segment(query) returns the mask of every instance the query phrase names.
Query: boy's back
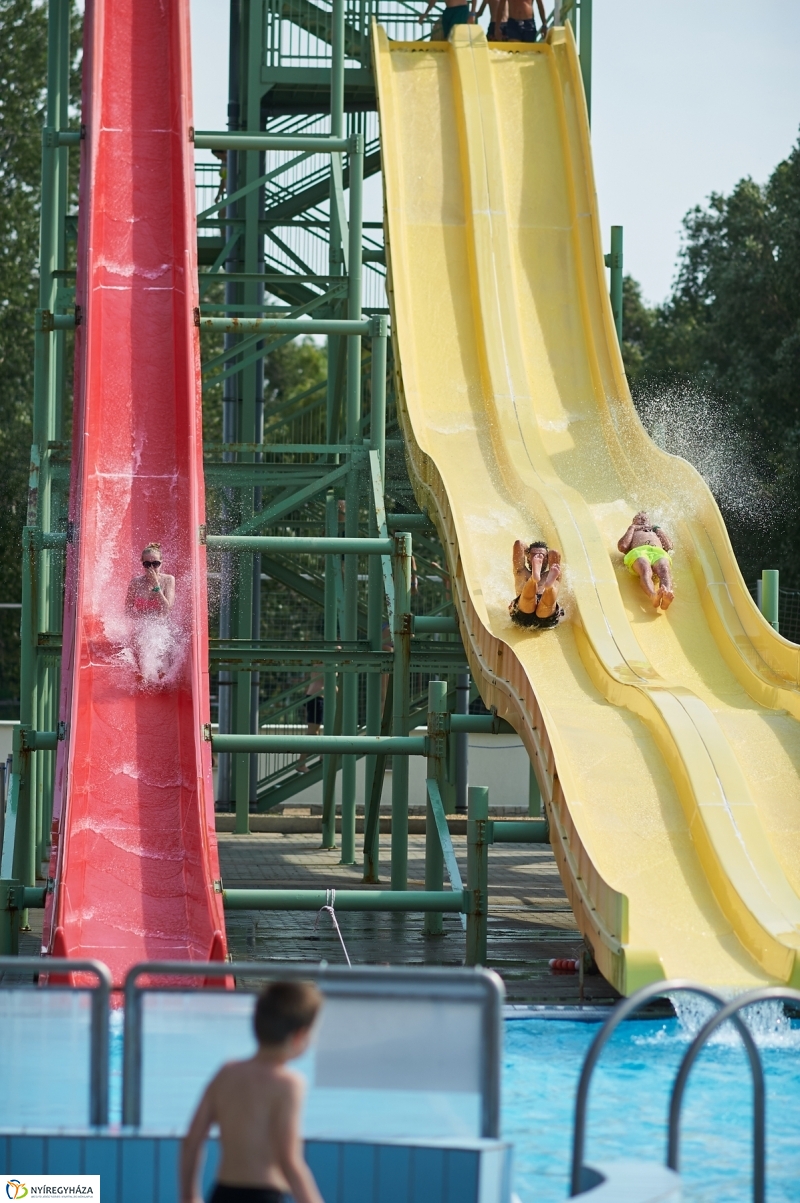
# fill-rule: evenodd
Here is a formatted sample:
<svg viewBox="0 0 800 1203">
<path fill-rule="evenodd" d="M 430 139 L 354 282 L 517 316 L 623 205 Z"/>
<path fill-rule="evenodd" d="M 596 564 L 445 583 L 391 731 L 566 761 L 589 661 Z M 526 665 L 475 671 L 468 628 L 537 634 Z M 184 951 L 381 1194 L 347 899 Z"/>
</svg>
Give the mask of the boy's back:
<svg viewBox="0 0 800 1203">
<path fill-rule="evenodd" d="M 220 1130 L 221 1156 L 212 1203 L 276 1203 L 289 1191 L 297 1203 L 323 1203 L 304 1158 L 299 1126 L 304 1089 L 302 1079 L 285 1064 L 302 1053 L 309 1044 L 311 1024 L 321 1002 L 316 989 L 303 983 L 273 983 L 258 1000 L 255 1019 L 259 1050 L 251 1059 L 225 1064 L 207 1087 L 183 1144 L 181 1170 L 181 1203 L 201 1203 L 196 1184 L 198 1162 L 209 1129 L 216 1123 Z"/>
</svg>

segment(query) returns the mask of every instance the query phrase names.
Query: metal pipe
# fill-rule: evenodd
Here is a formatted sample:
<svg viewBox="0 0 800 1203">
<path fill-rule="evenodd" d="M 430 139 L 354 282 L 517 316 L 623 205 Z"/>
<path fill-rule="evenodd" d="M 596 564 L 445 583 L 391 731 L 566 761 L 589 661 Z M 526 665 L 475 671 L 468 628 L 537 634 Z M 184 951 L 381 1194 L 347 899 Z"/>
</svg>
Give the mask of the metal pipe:
<svg viewBox="0 0 800 1203">
<path fill-rule="evenodd" d="M 56 749 L 60 737 L 58 731 L 52 731 L 30 730 L 22 728 L 22 736 L 24 748 L 30 751 L 52 750 Z"/>
<path fill-rule="evenodd" d="M 623 335 L 623 230 L 623 226 L 611 226 L 611 249 L 609 254 L 605 256 L 605 262 L 610 271 L 610 296 L 613 316 L 620 346 L 622 345 Z"/>
<path fill-rule="evenodd" d="M 580 0 L 580 11 L 579 32 L 580 46 L 579 55 L 589 122 L 591 122 L 592 72 L 592 0 Z"/>
<path fill-rule="evenodd" d="M 345 8 L 344 0 L 334 0 L 332 7 L 331 22 L 331 92 L 330 96 L 331 132 L 331 139 L 343 140 L 344 126 L 344 82 Z"/>
<path fill-rule="evenodd" d="M 459 629 L 456 617 L 414 615 L 412 619 L 412 630 L 414 634 L 437 633 L 458 633 Z"/>
<path fill-rule="evenodd" d="M 372 448 L 379 453 L 381 479 L 385 480 L 385 460 L 386 390 L 387 344 L 387 319 L 381 315 L 377 333 L 373 330 L 371 373 L 370 439 Z"/>
<path fill-rule="evenodd" d="M 356 819 L 356 757 L 345 753 L 342 760 L 341 789 L 341 864 L 355 864 Z M 350 642 L 356 640 L 358 633 L 358 556 L 350 555 L 344 560 L 344 606 L 342 626 L 343 640 Z M 351 672 L 344 676 L 342 682 L 342 738 L 355 737 L 358 729 L 358 699 L 359 673 Z M 358 542 L 359 499 L 358 494 L 359 473 L 354 469 L 348 473 L 346 484 L 345 537 Z M 348 436 L 351 427 L 348 403 Z M 348 373 L 352 365 L 348 362 Z"/>
<path fill-rule="evenodd" d="M 348 248 L 348 319 L 356 323 L 361 316 L 362 293 L 362 268 L 363 150 L 364 144 L 363 135 L 357 134 L 350 140 L 350 170 Z M 347 340 L 346 418 L 345 440 L 350 445 L 361 442 L 361 338 L 359 333 L 350 333 Z M 341 864 L 355 863 L 356 794 L 356 760 L 347 754 L 342 761 L 342 789 Z M 344 596 L 343 639 L 352 641 L 357 637 L 358 601 L 358 559 L 353 555 L 344 562 Z M 345 539 L 357 539 L 358 534 L 360 474 L 351 460 L 351 470 L 346 477 Z M 357 730 L 359 677 L 351 672 L 343 680 L 343 736 L 354 736 Z"/>
<path fill-rule="evenodd" d="M 766 1001 L 790 1001 L 796 1005 L 800 1000 L 800 992 L 783 986 L 775 986 L 755 989 L 740 995 L 723 1007 L 709 1019 L 697 1034 L 685 1054 L 674 1083 L 670 1103 L 667 1166 L 678 1172 L 679 1166 L 680 1113 L 690 1071 L 702 1049 L 716 1030 L 729 1019 L 739 1018 L 739 1012 L 749 1006 Z M 744 1041 L 753 1081 L 753 1203 L 764 1203 L 766 1192 L 765 1086 L 763 1067 L 755 1042 L 752 1038 Z"/>
<path fill-rule="evenodd" d="M 425 890 L 438 891 L 443 889 L 444 879 L 444 858 L 435 815 L 428 788 L 426 795 Z M 440 730 L 447 712 L 447 681 L 430 681 L 428 688 L 428 724 L 429 732 Z M 440 936 L 443 932 L 441 913 L 432 913 L 425 916 L 424 931 L 426 936 Z M 438 784 L 442 776 L 441 755 L 434 754 L 428 758 L 427 778 Z M 439 753 L 444 742 L 443 738 L 434 738 L 432 752 Z"/>
<path fill-rule="evenodd" d="M 362 235 L 364 138 L 357 133 L 350 141 L 349 153 L 350 173 L 348 247 L 348 319 L 356 323 L 361 314 L 362 294 Z M 347 338 L 346 443 L 360 443 L 362 382 L 361 367 L 361 335 L 352 332 Z M 356 760 L 347 754 L 342 761 L 342 789 L 341 864 L 355 863 L 356 794 Z M 354 555 L 344 561 L 344 639 L 352 640 L 357 637 L 358 595 L 358 561 Z M 345 539 L 357 539 L 358 531 L 360 474 L 351 461 L 346 486 Z M 352 736 L 357 731 L 359 674 L 350 673 L 343 680 L 343 735 Z"/>
<path fill-rule="evenodd" d="M 430 530 L 435 529 L 434 525 L 428 516 L 424 514 L 406 514 L 394 512 L 387 515 L 387 525 L 390 530 L 409 530 L 413 532 L 415 530 Z"/>
<path fill-rule="evenodd" d="M 410 704 L 410 604 L 412 541 L 410 533 L 402 533 L 395 536 L 395 551 L 393 565 L 395 601 L 394 633 L 393 704 L 392 732 L 396 738 L 406 737 L 408 732 Z M 392 774 L 392 787 L 391 884 L 393 890 L 407 890 L 408 849 L 409 765 L 405 757 L 393 761 Z"/>
<path fill-rule="evenodd" d="M 193 140 L 196 149 L 240 151 L 284 151 L 293 150 L 320 153 L 347 152 L 351 146 L 351 138 L 325 135 L 276 135 L 245 133 L 236 133 L 229 131 L 194 131 Z"/>
<path fill-rule="evenodd" d="M 338 736 L 233 734 L 229 735 L 214 735 L 211 739 L 212 750 L 216 752 L 247 753 L 271 753 L 280 752 L 311 753 L 328 753 L 342 755 L 378 754 L 405 757 L 412 755 L 427 756 L 428 747 L 427 736 L 400 736 L 342 735 Z"/>
<path fill-rule="evenodd" d="M 544 812 L 542 796 L 537 777 L 532 763 L 529 763 L 528 813 L 530 817 L 537 818 L 543 816 Z"/>
<path fill-rule="evenodd" d="M 449 718 L 449 729 L 452 734 L 515 734 L 514 729 L 507 721 L 502 719 L 495 713 L 484 715 L 472 715 L 462 712 L 451 714 Z"/>
<path fill-rule="evenodd" d="M 468 735 L 469 727 L 459 726 L 459 720 L 462 722 L 469 717 L 470 678 L 468 672 L 457 675 L 456 688 L 456 710 L 451 717 L 451 730 L 455 735 L 455 808 L 457 813 L 467 813 L 468 766 L 469 742 Z"/>
<path fill-rule="evenodd" d="M 526 820 L 510 820 L 506 821 L 490 820 L 488 826 L 488 843 L 549 843 L 549 825 L 547 819 L 528 819 Z"/>
<path fill-rule="evenodd" d="M 246 552 L 258 551 L 265 553 L 290 552 L 338 555 L 346 554 L 359 555 L 385 555 L 394 553 L 396 543 L 390 538 L 333 538 L 310 536 L 247 536 L 207 535 L 206 540 L 207 547 Z"/>
<path fill-rule="evenodd" d="M 762 583 L 760 607 L 765 618 L 775 631 L 779 633 L 779 570 L 763 569 L 762 574 Z"/>
<path fill-rule="evenodd" d="M 586 1118 L 589 1090 L 594 1070 L 604 1048 L 619 1025 L 652 999 L 671 996 L 676 993 L 688 993 L 697 995 L 710 1001 L 720 1007 L 726 1002 L 719 994 L 705 987 L 683 979 L 676 979 L 650 983 L 616 1005 L 595 1038 L 584 1060 L 575 1101 L 570 1197 L 578 1196 L 583 1189 L 582 1174 L 586 1134 Z M 746 1045 L 754 1045 L 753 1037 L 739 1016 L 733 1016 L 733 1021 Z"/>
<path fill-rule="evenodd" d="M 435 912 L 446 913 L 461 913 L 466 911 L 468 904 L 468 892 L 404 890 L 335 890 L 335 909 L 341 911 Z M 223 904 L 226 910 L 302 910 L 315 911 L 330 904 L 330 890 L 291 890 L 233 889 L 223 891 Z"/>
<path fill-rule="evenodd" d="M 239 333 L 290 334 L 294 336 L 321 334 L 356 336 L 369 335 L 372 327 L 371 318 L 335 319 L 235 317 L 216 317 L 198 316 L 195 323 L 200 329 L 228 333 Z"/>
<path fill-rule="evenodd" d="M 488 828 L 489 793 L 488 787 L 470 787 L 468 791 L 467 856 L 467 891 L 470 901 L 467 920 L 467 934 L 465 963 L 470 966 L 485 965 L 487 957 L 488 929 Z"/>
<path fill-rule="evenodd" d="M 337 570 L 337 559 L 331 554 L 327 554 L 325 562 L 324 603 L 324 637 L 327 642 L 336 642 L 338 631 L 335 574 Z M 334 729 L 337 699 L 337 675 L 335 671 L 324 672 L 324 687 L 323 730 L 326 737 L 334 736 Z M 332 543 L 337 542 L 336 533 L 338 523 L 337 504 L 333 491 L 329 490 L 326 495 L 325 512 L 325 527 L 326 535 Z M 335 807 L 331 805 L 325 806 L 323 798 L 322 848 L 335 848 Z M 323 757 L 323 795 L 325 790 L 335 791 L 335 777 L 331 780 L 335 761 L 328 755 Z"/>
<path fill-rule="evenodd" d="M 377 452 L 382 484 L 385 473 L 386 365 L 387 341 L 386 333 L 387 323 L 383 316 L 373 333 L 371 375 L 370 438 L 372 449 Z M 383 641 L 383 600 L 384 590 L 382 564 L 375 556 L 369 560 L 368 603 L 368 635 L 371 651 L 381 653 Z M 367 734 L 376 735 L 381 731 L 383 678 L 375 674 L 367 674 Z M 364 849 L 364 882 L 377 882 L 379 878 L 379 852 L 380 824 L 377 820 L 373 825 L 372 839 Z M 367 817 L 369 802 L 373 795 L 373 780 L 379 765 L 382 774 L 384 762 L 369 756 L 365 766 L 364 810 Z M 369 506 L 371 537 L 378 536 L 375 502 Z"/>
</svg>

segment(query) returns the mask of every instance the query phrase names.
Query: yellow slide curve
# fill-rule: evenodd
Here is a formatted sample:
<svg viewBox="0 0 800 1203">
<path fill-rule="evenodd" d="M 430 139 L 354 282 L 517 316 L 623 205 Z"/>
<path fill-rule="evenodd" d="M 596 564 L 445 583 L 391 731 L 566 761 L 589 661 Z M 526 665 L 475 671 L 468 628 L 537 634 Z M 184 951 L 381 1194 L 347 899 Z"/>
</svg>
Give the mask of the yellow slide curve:
<svg viewBox="0 0 800 1203">
<path fill-rule="evenodd" d="M 703 479 L 687 462 L 661 452 L 646 435 L 630 400 L 607 294 L 585 101 L 570 27 L 553 29 L 546 44 L 489 46 L 478 27 L 456 26 L 451 43 L 393 43 L 375 29 L 390 278 L 400 414 L 417 498 L 436 523 L 446 548 L 464 645 L 483 698 L 519 730 L 538 774 L 559 869 L 581 930 L 606 977 L 624 993 L 661 977 L 687 976 L 718 987 L 739 988 L 774 980 L 800 986 L 800 649 L 778 636 L 761 617 L 742 579 L 719 511 Z M 530 632 L 512 626 L 506 608 L 513 594 L 511 549 L 514 538 L 544 538 L 565 554 L 565 621 L 554 631 Z M 615 547 L 636 510 L 645 508 L 674 537 L 677 599 L 668 614 L 653 611 Z"/>
</svg>

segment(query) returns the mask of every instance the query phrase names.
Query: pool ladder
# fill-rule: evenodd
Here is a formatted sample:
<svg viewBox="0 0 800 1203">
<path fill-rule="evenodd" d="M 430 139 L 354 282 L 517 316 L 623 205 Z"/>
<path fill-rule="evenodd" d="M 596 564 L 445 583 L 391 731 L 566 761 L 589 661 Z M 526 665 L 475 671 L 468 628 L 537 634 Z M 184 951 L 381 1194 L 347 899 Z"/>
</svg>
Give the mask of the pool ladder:
<svg viewBox="0 0 800 1203">
<path fill-rule="evenodd" d="M 716 1030 L 728 1020 L 732 1021 L 743 1041 L 750 1065 L 753 1084 L 753 1203 L 766 1203 L 765 1132 L 765 1086 L 763 1068 L 755 1040 L 738 1012 L 763 1000 L 800 1003 L 800 992 L 781 986 L 759 988 L 742 994 L 728 1002 L 718 993 L 691 981 L 678 979 L 657 982 L 644 987 L 616 1006 L 596 1037 L 584 1060 L 576 1097 L 570 1192 L 570 1197 L 579 1196 L 593 1203 L 617 1203 L 623 1198 L 629 1203 L 671 1203 L 681 1199 L 680 1160 L 680 1115 L 689 1074 L 701 1050 Z M 665 1166 L 639 1161 L 621 1161 L 595 1166 L 584 1165 L 587 1103 L 592 1074 L 605 1046 L 619 1025 L 653 999 L 678 993 L 690 993 L 710 1001 L 719 1008 L 696 1035 L 684 1056 L 673 1086 L 670 1103 L 667 1161 Z"/>
</svg>

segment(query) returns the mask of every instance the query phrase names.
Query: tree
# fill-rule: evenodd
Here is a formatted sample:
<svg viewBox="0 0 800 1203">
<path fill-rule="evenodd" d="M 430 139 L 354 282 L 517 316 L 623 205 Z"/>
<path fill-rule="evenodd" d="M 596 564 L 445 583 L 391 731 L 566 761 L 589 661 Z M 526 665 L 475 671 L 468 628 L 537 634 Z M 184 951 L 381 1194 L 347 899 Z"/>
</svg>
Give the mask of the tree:
<svg viewBox="0 0 800 1203">
<path fill-rule="evenodd" d="M 717 444 L 718 495 L 745 578 L 753 579 L 765 565 L 780 568 L 785 584 L 800 588 L 800 571 L 787 536 L 787 515 L 795 513 L 800 502 L 800 142 L 763 187 L 747 177 L 729 195 L 713 194 L 705 205 L 691 210 L 684 220 L 684 236 L 673 293 L 665 304 L 648 311 L 633 280 L 625 281 L 624 315 L 627 320 L 625 359 L 635 401 L 646 423 L 657 398 L 667 396 L 677 428 L 685 420 L 686 438 L 682 453 L 694 461 L 709 454 L 709 434 Z M 692 454 L 692 439 L 701 449 Z"/>
<path fill-rule="evenodd" d="M 0 227 L 4 234 L 0 242 L 0 463 L 0 543 L 5 551 L 0 561 L 0 600 L 8 604 L 20 601 L 21 530 L 26 518 L 33 384 L 33 319 L 38 300 L 38 272 L 41 151 L 41 129 L 44 122 L 47 60 L 47 7 L 32 0 L 0 0 Z M 16 717 L 19 668 L 19 611 L 0 610 L 0 710 L 7 717 Z M 80 16 L 73 17 L 73 100 L 77 100 L 80 48 Z"/>
</svg>

